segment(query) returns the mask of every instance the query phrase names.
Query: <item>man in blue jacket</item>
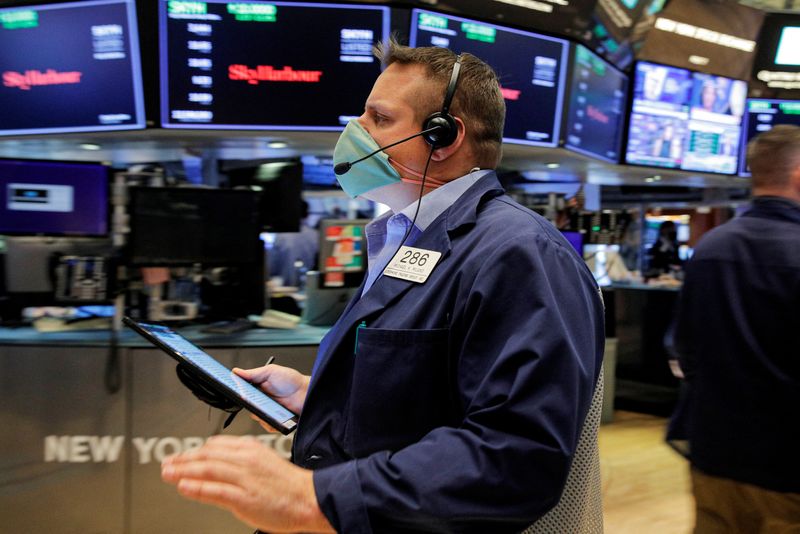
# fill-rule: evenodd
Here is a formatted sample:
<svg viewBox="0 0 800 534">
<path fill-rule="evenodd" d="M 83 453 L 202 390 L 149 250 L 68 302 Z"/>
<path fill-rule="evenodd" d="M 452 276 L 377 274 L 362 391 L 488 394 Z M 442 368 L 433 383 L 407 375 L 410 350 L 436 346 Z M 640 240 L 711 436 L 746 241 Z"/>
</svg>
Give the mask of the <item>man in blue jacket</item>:
<svg viewBox="0 0 800 534">
<path fill-rule="evenodd" d="M 796 340 L 800 326 L 800 127 L 777 126 L 753 140 L 748 147 L 748 162 L 752 172 L 753 205 L 739 217 L 709 232 L 701 239 L 686 269 L 675 333 L 675 346 L 687 385 L 687 398 L 674 417 L 670 438 L 688 438 L 697 515 L 695 533 L 765 532 L 800 532 L 800 442 L 797 438 L 798 408 L 800 404 L 800 359 Z"/>
<path fill-rule="evenodd" d="M 388 66 L 376 81 L 362 116 L 348 125 L 334 150 L 335 163 L 351 168 L 339 177 L 345 192 L 387 204 L 392 210 L 367 226 L 368 274 L 356 298 L 322 342 L 311 378 L 275 364 L 239 373 L 301 415 L 290 464 L 254 441 L 236 437 L 216 437 L 201 449 L 166 460 L 161 475 L 187 497 L 229 508 L 241 519 L 265 531 L 368 533 L 373 532 L 519 532 L 547 512 L 559 500 L 599 373 L 604 345 L 602 304 L 596 284 L 585 264 L 552 224 L 506 197 L 493 170 L 500 160 L 505 107 L 494 71 L 476 57 L 439 48 L 412 49 L 392 43 L 377 54 Z M 409 137 L 413 138 L 355 163 L 380 147 Z"/>
</svg>

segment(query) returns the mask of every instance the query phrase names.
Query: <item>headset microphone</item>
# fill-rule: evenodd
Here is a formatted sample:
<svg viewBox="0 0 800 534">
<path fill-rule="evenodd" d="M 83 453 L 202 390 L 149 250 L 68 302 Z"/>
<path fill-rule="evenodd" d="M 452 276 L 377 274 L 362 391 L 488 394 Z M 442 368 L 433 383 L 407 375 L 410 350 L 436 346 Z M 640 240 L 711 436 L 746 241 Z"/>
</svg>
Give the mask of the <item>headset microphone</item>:
<svg viewBox="0 0 800 534">
<path fill-rule="evenodd" d="M 351 162 L 344 162 L 334 165 L 334 171 L 336 175 L 342 175 L 348 172 L 353 165 L 370 158 L 382 151 L 420 136 L 424 136 L 434 134 L 435 131 L 440 129 L 443 127 L 439 124 L 428 127 L 422 131 L 388 145 L 383 146 L 363 157 Z"/>
</svg>

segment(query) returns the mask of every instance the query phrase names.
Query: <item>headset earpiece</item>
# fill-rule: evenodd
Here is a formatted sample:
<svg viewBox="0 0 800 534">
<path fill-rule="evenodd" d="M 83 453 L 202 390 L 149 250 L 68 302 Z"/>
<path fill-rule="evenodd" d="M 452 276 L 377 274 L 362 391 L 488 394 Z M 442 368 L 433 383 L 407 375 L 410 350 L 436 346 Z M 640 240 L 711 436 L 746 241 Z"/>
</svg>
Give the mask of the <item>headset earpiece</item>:
<svg viewBox="0 0 800 534">
<path fill-rule="evenodd" d="M 423 125 L 423 130 L 427 130 L 435 127 L 438 129 L 423 135 L 423 137 L 429 144 L 435 148 L 441 148 L 451 145 L 456 139 L 458 132 L 457 124 L 454 118 L 448 113 L 437 112 L 430 115 L 425 121 Z"/>
<path fill-rule="evenodd" d="M 457 87 L 461 65 L 462 58 L 460 53 L 456 58 L 446 92 L 441 111 L 436 112 L 428 116 L 423 123 L 423 130 L 427 130 L 431 128 L 438 128 L 434 131 L 423 135 L 423 138 L 434 148 L 442 148 L 450 145 L 456 140 L 458 133 L 458 126 L 453 116 L 448 112 Z"/>
</svg>

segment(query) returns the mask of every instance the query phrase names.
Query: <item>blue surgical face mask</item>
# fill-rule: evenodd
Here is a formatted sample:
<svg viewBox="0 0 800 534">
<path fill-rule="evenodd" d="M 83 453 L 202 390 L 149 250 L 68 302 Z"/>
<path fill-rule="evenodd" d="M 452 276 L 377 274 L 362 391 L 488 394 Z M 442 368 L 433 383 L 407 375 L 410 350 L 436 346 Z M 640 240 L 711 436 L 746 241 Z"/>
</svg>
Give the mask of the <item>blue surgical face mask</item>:
<svg viewBox="0 0 800 534">
<path fill-rule="evenodd" d="M 388 155 L 383 152 L 379 152 L 372 157 L 353 165 L 345 174 L 336 177 L 344 191 L 352 198 L 356 197 L 374 189 L 401 181 L 401 177 L 397 170 L 390 164 Z M 379 146 L 366 130 L 355 120 L 351 120 L 342 133 L 334 149 L 334 165 L 339 163 L 355 161 L 378 149 Z"/>
</svg>

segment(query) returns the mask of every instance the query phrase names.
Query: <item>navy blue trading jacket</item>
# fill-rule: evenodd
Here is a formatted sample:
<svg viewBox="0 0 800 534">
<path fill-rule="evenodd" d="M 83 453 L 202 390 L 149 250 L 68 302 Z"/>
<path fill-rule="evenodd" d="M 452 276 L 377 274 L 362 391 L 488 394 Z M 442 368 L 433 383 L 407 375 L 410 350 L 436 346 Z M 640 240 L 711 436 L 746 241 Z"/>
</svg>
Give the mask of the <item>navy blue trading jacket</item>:
<svg viewBox="0 0 800 534">
<path fill-rule="evenodd" d="M 315 491 L 322 510 L 337 530 L 346 534 L 410 532 L 518 532 L 555 506 L 561 494 L 600 369 L 604 344 L 603 310 L 596 283 L 586 265 L 551 223 L 505 196 L 494 172 L 480 179 L 424 231 L 414 247 L 442 252 L 442 258 L 424 285 L 384 276 L 360 299 L 356 298 L 322 342 L 294 443 L 293 458 L 298 465 L 314 469 Z"/>
<path fill-rule="evenodd" d="M 675 342 L 689 386 L 687 399 L 673 420 L 683 422 L 684 428 L 675 430 L 673 437 L 680 437 L 681 429 L 689 440 L 691 462 L 709 474 L 780 491 L 800 492 L 800 441 L 797 430 L 800 399 L 800 205 L 777 197 L 756 197 L 751 208 L 741 216 L 714 229 L 703 237 L 686 269 L 675 332 Z"/>
</svg>

